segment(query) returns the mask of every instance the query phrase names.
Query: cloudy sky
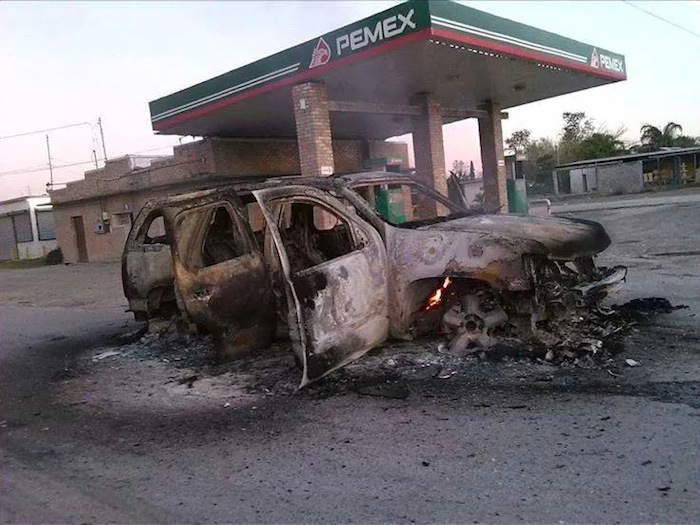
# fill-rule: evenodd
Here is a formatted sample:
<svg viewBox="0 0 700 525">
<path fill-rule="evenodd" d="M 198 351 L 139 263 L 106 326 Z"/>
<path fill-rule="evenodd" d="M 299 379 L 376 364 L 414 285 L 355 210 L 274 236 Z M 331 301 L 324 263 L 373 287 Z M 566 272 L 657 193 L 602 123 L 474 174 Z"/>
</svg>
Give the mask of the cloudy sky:
<svg viewBox="0 0 700 525">
<path fill-rule="evenodd" d="M 152 134 L 147 102 L 238 67 L 400 3 L 393 1 L 296 1 L 277 2 L 0 2 L 0 190 L 0 201 L 24 194 L 42 192 L 48 179 L 45 132 L 17 138 L 3 138 L 15 134 L 74 124 L 78 126 L 49 132 L 53 162 L 59 166 L 53 177 L 58 182 L 81 178 L 83 171 L 90 168 L 93 148 L 102 157 L 94 124 L 102 117 L 108 157 L 131 153 L 168 154 L 178 138 Z M 629 142 L 637 139 L 639 127 L 646 122 L 662 125 L 671 120 L 682 124 L 687 135 L 700 135 L 700 72 L 696 64 L 700 53 L 700 2 L 637 2 L 465 1 L 467 5 L 626 55 L 629 81 L 510 109 L 510 119 L 504 122 L 504 134 L 527 127 L 536 136 L 555 136 L 560 128 L 562 111 L 584 111 L 601 125 L 613 128 L 625 125 Z M 474 120 L 445 126 L 447 164 L 457 159 L 478 161 L 478 140 Z M 677 27 L 642 11 L 639 7 L 682 27 Z"/>
</svg>

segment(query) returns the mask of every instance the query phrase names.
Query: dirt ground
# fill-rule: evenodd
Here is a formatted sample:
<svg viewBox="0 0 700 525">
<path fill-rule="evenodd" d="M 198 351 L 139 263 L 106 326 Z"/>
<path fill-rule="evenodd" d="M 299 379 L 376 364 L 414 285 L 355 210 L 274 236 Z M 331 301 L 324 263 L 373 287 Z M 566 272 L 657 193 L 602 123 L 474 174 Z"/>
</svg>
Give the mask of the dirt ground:
<svg viewBox="0 0 700 525">
<path fill-rule="evenodd" d="M 626 337 L 621 353 L 603 365 L 583 362 L 562 367 L 522 357 L 449 359 L 438 342 L 391 343 L 306 390 L 294 390 L 300 375 L 284 345 L 255 360 L 213 365 L 206 342 L 167 335 L 124 343 L 120 337 L 134 328 L 121 293 L 119 264 L 75 265 L 0 272 L 0 521 L 239 522 L 273 523 L 344 522 L 637 522 L 695 522 L 700 514 L 698 455 L 700 448 L 700 333 L 697 313 L 700 306 L 700 234 L 692 226 L 700 217 L 697 203 L 578 212 L 605 225 L 614 241 L 599 262 L 606 265 L 623 264 L 630 268 L 627 285 L 616 301 L 659 295 L 689 308 L 643 319 Z M 626 358 L 637 360 L 642 366 L 628 367 Z"/>
<path fill-rule="evenodd" d="M 128 309 L 128 304 L 121 289 L 121 271 L 119 263 L 93 263 L 82 264 L 47 266 L 25 270 L 0 270 L 2 287 L 0 293 L 0 303 L 19 306 L 40 307 L 94 307 L 98 308 L 123 306 Z"/>
</svg>

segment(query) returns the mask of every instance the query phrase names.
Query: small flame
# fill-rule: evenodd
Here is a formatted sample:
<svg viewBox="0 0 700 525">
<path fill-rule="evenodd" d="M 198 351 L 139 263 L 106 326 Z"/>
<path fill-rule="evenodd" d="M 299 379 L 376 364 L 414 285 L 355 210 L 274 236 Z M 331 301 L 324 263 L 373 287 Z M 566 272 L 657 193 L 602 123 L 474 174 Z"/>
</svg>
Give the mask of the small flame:
<svg viewBox="0 0 700 525">
<path fill-rule="evenodd" d="M 443 282 L 441 286 L 429 297 L 426 305 L 424 310 L 429 311 L 435 308 L 440 305 L 443 299 L 443 293 L 450 285 L 453 281 L 448 277 L 446 277 Z"/>
</svg>

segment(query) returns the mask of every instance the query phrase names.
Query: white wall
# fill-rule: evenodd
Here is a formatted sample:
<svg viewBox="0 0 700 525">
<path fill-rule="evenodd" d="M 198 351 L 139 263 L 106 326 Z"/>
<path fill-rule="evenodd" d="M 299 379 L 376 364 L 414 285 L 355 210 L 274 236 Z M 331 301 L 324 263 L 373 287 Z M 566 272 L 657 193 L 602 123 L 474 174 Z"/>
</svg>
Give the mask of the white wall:
<svg viewBox="0 0 700 525">
<path fill-rule="evenodd" d="M 576 194 L 585 193 L 595 191 L 598 189 L 597 167 L 589 167 L 585 168 L 580 168 L 569 170 L 570 179 L 571 193 Z M 586 184 L 584 187 L 584 174 L 586 179 Z"/>
<path fill-rule="evenodd" d="M 473 181 L 465 182 L 461 184 L 462 190 L 469 207 L 478 207 L 478 205 L 474 199 L 478 193 L 483 193 L 483 180 L 479 179 Z"/>
<path fill-rule="evenodd" d="M 23 242 L 17 243 L 17 254 L 19 259 L 31 259 L 41 257 L 58 246 L 56 240 L 40 241 L 36 217 L 36 207 L 40 206 L 44 207 L 50 204 L 50 197 L 28 197 L 24 199 L 11 202 L 0 203 L 0 215 L 10 214 L 29 210 L 31 223 L 33 240 L 29 242 Z"/>
</svg>

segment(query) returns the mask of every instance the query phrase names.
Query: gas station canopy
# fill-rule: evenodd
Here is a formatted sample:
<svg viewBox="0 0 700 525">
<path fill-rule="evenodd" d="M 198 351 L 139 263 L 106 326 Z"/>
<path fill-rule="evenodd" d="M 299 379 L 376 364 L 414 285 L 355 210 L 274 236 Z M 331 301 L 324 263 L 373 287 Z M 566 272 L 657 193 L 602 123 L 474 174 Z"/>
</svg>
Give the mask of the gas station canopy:
<svg viewBox="0 0 700 525">
<path fill-rule="evenodd" d="M 150 107 L 153 129 L 162 134 L 231 137 L 295 137 L 296 131 L 291 89 L 294 84 L 313 81 L 323 82 L 327 87 L 333 137 L 382 139 L 411 132 L 411 116 L 422 111 L 410 102 L 417 93 L 431 93 L 442 107 L 443 124 L 479 116 L 481 106 L 491 100 L 505 109 L 626 79 L 625 59 L 622 55 L 451 2 L 412 0 L 276 54 L 151 102 Z"/>
</svg>

